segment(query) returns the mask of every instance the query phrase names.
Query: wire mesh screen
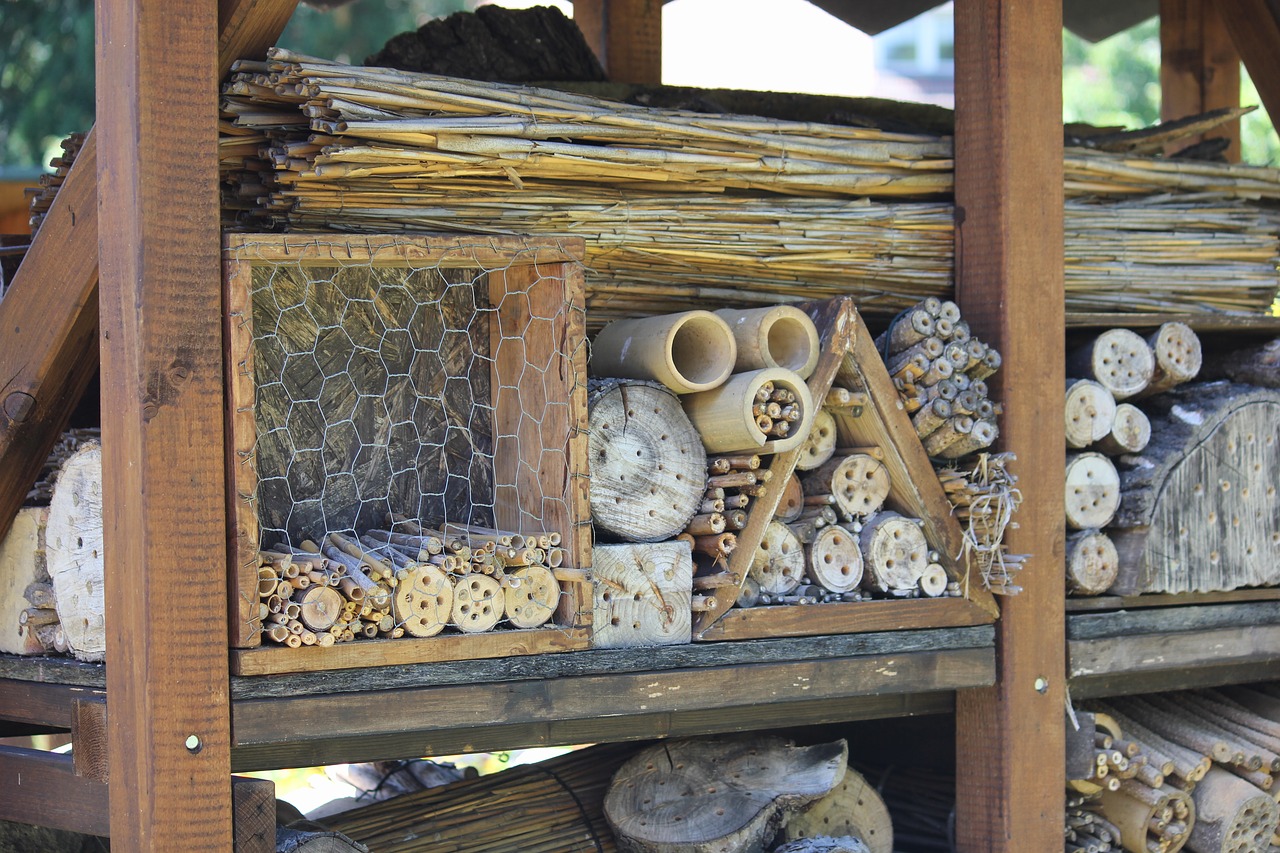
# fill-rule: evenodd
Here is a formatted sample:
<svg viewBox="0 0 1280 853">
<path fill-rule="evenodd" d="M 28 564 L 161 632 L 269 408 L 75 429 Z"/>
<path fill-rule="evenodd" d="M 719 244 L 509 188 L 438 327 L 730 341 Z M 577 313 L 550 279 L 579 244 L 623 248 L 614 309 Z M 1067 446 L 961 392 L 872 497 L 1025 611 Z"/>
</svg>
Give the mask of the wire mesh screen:
<svg viewBox="0 0 1280 853">
<path fill-rule="evenodd" d="M 358 637 L 397 637 L 574 623 L 581 609 L 572 583 L 590 560 L 585 478 L 585 345 L 580 272 L 570 253 L 557 246 L 508 239 L 243 236 L 232 238 L 228 254 L 228 332 L 232 485 L 235 493 L 240 618 L 233 645 L 251 646 L 264 637 L 286 645 L 329 644 Z"/>
</svg>

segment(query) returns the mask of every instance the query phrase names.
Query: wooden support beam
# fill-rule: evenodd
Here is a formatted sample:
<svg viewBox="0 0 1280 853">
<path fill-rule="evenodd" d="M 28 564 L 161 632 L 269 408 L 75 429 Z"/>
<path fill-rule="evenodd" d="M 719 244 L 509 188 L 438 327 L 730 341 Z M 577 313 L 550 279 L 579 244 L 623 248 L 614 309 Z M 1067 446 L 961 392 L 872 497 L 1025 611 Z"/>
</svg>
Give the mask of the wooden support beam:
<svg viewBox="0 0 1280 853">
<path fill-rule="evenodd" d="M 274 853 L 276 846 L 276 808 L 275 783 L 269 780 L 237 776 L 232 778 L 232 787 L 234 835 L 234 853 Z"/>
<path fill-rule="evenodd" d="M 956 0 L 956 115 L 957 297 L 974 333 L 1003 353 L 1005 367 L 992 377 L 993 397 L 1004 404 L 1000 449 L 1017 453 L 1022 524 L 1005 537 L 1012 552 L 1032 555 L 1018 578 L 1024 592 L 1001 600 L 1002 617 L 997 623 L 997 682 L 993 688 L 960 691 L 957 697 L 957 838 L 959 850 L 1017 852 L 1060 848 L 1064 794 L 1059 774 L 1064 761 L 1064 450 L 1059 431 L 1060 399 L 1041 391 L 1063 381 L 1064 371 L 1063 217 L 1061 123 L 1061 0 L 1025 4 L 1008 0 Z"/>
<path fill-rule="evenodd" d="M 99 366 L 98 323 L 97 134 L 91 130 L 0 306 L 0 448 L 0 539 L 4 536 L 47 456 Z M 220 0 L 219 77 L 237 57 L 262 57 L 286 25 L 298 0 Z M 212 105 L 212 91 L 204 96 Z"/>
<path fill-rule="evenodd" d="M 662 65 L 662 0 L 574 0 L 574 18 L 589 44 L 605 68 L 611 82 L 660 85 Z"/>
<path fill-rule="evenodd" d="M 1272 121 L 1273 127 L 1280 125 L 1280 2 L 1276 0 L 1217 0 L 1217 9 Z"/>
<path fill-rule="evenodd" d="M 1161 71 L 1161 121 L 1169 121 L 1221 108 L 1238 107 L 1240 103 L 1240 58 L 1216 4 L 1210 0 L 1160 0 Z M 1234 163 L 1240 160 L 1240 124 L 1237 120 L 1213 130 L 1212 137 L 1228 137 L 1232 142 L 1225 155 Z M 1180 140 L 1168 154 L 1199 140 Z"/>
<path fill-rule="evenodd" d="M 16 747 L 0 746 L 0 802 L 0 819 L 101 836 L 108 835 L 108 790 L 105 784 L 75 775 L 72 756 Z"/>
<path fill-rule="evenodd" d="M 107 705 L 104 697 L 74 700 L 72 708 L 72 727 L 73 764 L 76 775 L 107 784 L 109 780 L 109 761 L 107 753 Z"/>
</svg>

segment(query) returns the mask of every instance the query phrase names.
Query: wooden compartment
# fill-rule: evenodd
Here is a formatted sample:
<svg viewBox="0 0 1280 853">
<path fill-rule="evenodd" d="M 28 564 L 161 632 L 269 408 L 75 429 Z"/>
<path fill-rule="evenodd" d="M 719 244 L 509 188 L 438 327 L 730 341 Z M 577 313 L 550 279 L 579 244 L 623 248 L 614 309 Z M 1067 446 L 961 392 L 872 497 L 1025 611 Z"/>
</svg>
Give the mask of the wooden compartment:
<svg viewBox="0 0 1280 853">
<path fill-rule="evenodd" d="M 991 593 L 982 588 L 981 579 L 957 559 L 963 548 L 963 535 L 940 484 L 866 326 L 850 298 L 840 298 L 805 306 L 817 326 L 822 347 L 817 366 L 806 382 L 813 399 L 821 402 L 834 385 L 864 395 L 865 403 L 835 413 L 839 446 L 880 446 L 891 485 L 885 507 L 922 521 L 926 540 L 939 554 L 949 579 L 959 581 L 964 597 L 730 608 L 696 614 L 693 627 L 694 640 L 732 640 L 787 636 L 806 636 L 933 627 L 959 627 L 993 622 L 998 612 Z M 729 570 L 745 579 L 753 556 L 782 499 L 782 488 L 771 489 L 751 505 L 746 527 L 737 533 L 737 546 L 730 556 Z M 773 455 L 770 465 L 774 482 L 782 483 L 795 472 L 803 446 Z"/>
<path fill-rule="evenodd" d="M 586 453 L 586 378 L 581 242 L 499 237 L 376 236 L 239 234 L 225 239 L 224 293 L 232 672 L 246 675 L 543 653 L 588 647 L 592 606 Z M 552 620 L 541 628 L 521 630 L 503 626 L 481 633 L 444 632 L 427 638 L 366 639 L 324 647 L 262 646 L 257 574 L 259 548 L 380 526 L 392 512 L 436 528 L 446 521 L 524 533 L 560 532 L 564 550 L 560 599 Z"/>
</svg>

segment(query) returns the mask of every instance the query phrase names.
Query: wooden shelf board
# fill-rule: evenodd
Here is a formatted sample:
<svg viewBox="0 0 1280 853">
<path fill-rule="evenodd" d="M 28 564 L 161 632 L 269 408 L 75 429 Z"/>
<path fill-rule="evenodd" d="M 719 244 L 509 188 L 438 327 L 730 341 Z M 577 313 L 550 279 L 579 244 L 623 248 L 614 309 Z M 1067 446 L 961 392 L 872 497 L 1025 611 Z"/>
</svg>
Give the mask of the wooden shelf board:
<svg viewBox="0 0 1280 853">
<path fill-rule="evenodd" d="M 744 640 L 771 637 L 797 637 L 835 634 L 969 626 L 992 624 L 995 620 L 987 610 L 971 601 L 961 598 L 942 598 L 938 599 L 892 600 L 822 604 L 803 606 L 792 605 L 731 609 L 701 636 L 698 641 Z"/>
<path fill-rule="evenodd" d="M 1280 588 L 1265 588 L 1203 593 L 1151 594 L 1128 596 L 1112 596 L 1106 595 L 1066 599 L 1066 609 L 1067 613 L 1076 612 L 1122 610 L 1145 608 L 1258 601 L 1280 600 Z"/>
<path fill-rule="evenodd" d="M 1069 614 L 1067 618 L 1066 637 L 1072 640 L 1084 640 L 1131 637 L 1144 634 L 1205 631 L 1220 628 L 1280 624 L 1280 601 L 1241 601 L 1194 606 L 1188 605 L 1173 607 Z"/>
<path fill-rule="evenodd" d="M 242 676 L 252 676 L 389 666 L 428 661 L 455 661 L 565 652 L 588 649 L 591 634 L 587 628 L 555 627 L 542 629 L 493 631 L 479 634 L 442 635 L 426 638 L 377 639 L 338 644 L 325 648 L 315 646 L 296 649 L 274 646 L 231 650 L 231 674 Z"/>
<path fill-rule="evenodd" d="M 368 760 L 415 754 L 446 754 L 520 746 L 620 740 L 713 729 L 724 731 L 775 727 L 779 721 L 831 722 L 873 716 L 913 707 L 885 697 L 934 694 L 990 685 L 994 680 L 994 648 L 973 648 L 670 670 L 545 678 L 489 684 L 434 686 L 381 691 L 233 701 L 233 768 L 240 770 Z"/>
<path fill-rule="evenodd" d="M 1196 314 L 1158 313 L 1066 312 L 1066 325 L 1068 329 L 1105 328 L 1123 327 L 1130 328 L 1155 328 L 1167 322 L 1183 322 L 1199 332 L 1244 331 L 1267 332 L 1280 332 L 1280 318 L 1263 314 L 1220 314 L 1202 313 Z"/>
</svg>

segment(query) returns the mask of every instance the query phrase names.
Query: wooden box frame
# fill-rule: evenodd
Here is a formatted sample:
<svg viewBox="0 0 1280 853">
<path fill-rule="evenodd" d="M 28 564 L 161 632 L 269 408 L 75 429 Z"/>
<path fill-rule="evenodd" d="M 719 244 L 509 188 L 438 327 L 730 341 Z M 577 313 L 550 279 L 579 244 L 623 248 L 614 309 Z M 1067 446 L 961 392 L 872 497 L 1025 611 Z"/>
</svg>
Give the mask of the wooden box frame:
<svg viewBox="0 0 1280 853">
<path fill-rule="evenodd" d="M 291 234 L 235 234 L 223 239 L 224 359 L 226 389 L 228 537 L 231 673 L 254 675 L 568 651 L 589 648 L 592 596 L 589 580 L 562 582 L 562 599 L 552 622 L 540 629 L 498 629 L 478 634 L 442 634 L 434 637 L 364 640 L 324 648 L 263 646 L 257 629 L 259 521 L 251 502 L 256 492 L 253 351 L 251 284 L 253 268 L 266 265 L 480 268 L 487 271 L 490 304 L 497 310 L 491 331 L 495 525 L 520 532 L 561 530 L 569 569 L 590 570 L 591 544 L 588 491 L 585 316 L 581 239 L 556 240 L 482 236 Z M 548 365 L 540 389 L 516 388 L 509 377 L 518 376 L 526 363 Z M 568 403 L 549 408 L 539 422 L 522 418 L 522 408 L 552 401 Z M 531 315 L 541 318 L 543 334 L 519 336 Z M 563 455 L 564 465 L 545 465 L 543 450 Z"/>
<path fill-rule="evenodd" d="M 993 623 L 999 613 L 991 593 L 982 587 L 982 580 L 958 561 L 963 547 L 963 533 L 870 334 L 852 299 L 844 297 L 801 306 L 809 313 L 818 329 L 821 349 L 818 364 L 806 382 L 816 405 L 820 405 L 833 385 L 865 395 L 866 403 L 856 410 L 834 411 L 840 446 L 881 446 L 892 486 L 885 505 L 910 517 L 921 518 L 928 543 L 938 550 L 949 579 L 961 583 L 962 597 L 869 601 L 798 606 L 786 605 L 720 609 L 697 614 L 693 627 L 694 641 L 734 640 L 967 626 Z M 740 579 L 746 579 L 753 556 L 782 498 L 781 484 L 751 504 L 746 527 L 740 532 L 728 566 Z M 792 476 L 804 447 L 773 455 L 769 467 L 775 482 L 782 484 Z"/>
</svg>

